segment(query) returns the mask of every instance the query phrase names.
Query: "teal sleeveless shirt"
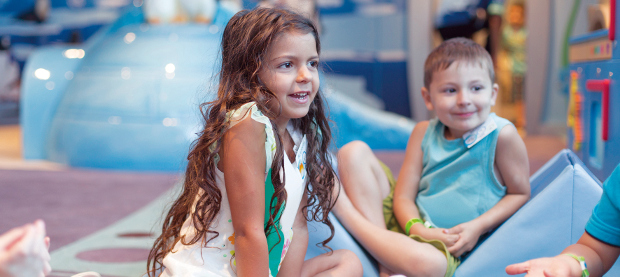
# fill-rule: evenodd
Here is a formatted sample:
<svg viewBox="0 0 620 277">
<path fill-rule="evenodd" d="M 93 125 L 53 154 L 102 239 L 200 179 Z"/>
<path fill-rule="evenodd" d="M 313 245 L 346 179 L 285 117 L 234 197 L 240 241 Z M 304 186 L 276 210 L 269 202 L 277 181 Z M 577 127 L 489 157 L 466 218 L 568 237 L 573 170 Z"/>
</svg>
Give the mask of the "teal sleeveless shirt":
<svg viewBox="0 0 620 277">
<path fill-rule="evenodd" d="M 496 147 L 499 133 L 503 127 L 512 123 L 491 113 L 485 123 L 475 129 L 479 134 L 487 126 L 496 125 L 496 129 L 485 135 L 469 148 L 467 144 L 477 139 L 470 138 L 466 141 L 462 138 L 447 140 L 444 136 L 445 125 L 436 118 L 430 121 L 421 145 L 423 152 L 423 168 L 416 200 L 422 218 L 433 226 L 441 228 L 450 228 L 462 223 L 470 221 L 480 216 L 496 204 L 506 193 L 506 189 L 499 181 L 495 175 L 494 167 Z"/>
</svg>

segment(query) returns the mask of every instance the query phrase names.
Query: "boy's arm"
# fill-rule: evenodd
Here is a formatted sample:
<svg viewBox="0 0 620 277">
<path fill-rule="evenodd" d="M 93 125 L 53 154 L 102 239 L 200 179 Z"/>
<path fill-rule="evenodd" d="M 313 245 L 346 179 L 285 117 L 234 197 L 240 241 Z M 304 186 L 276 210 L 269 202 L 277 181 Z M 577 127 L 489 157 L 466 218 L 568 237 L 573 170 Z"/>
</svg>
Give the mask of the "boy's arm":
<svg viewBox="0 0 620 277">
<path fill-rule="evenodd" d="M 406 150 L 405 157 L 398 176 L 393 199 L 393 208 L 395 216 L 401 226 L 405 231 L 405 226 L 408 221 L 413 218 L 420 218 L 419 212 L 415 203 L 415 199 L 417 195 L 422 169 L 423 153 L 421 147 L 421 143 L 428 126 L 428 121 L 424 121 L 416 124 L 410 136 Z"/>
<path fill-rule="evenodd" d="M 416 124 L 409 139 L 406 151 L 405 158 L 398 177 L 393 199 L 393 209 L 397 220 L 402 229 L 406 231 L 406 225 L 409 220 L 413 218 L 420 218 L 420 214 L 415 202 L 419 187 L 419 182 L 421 177 L 423 158 L 423 152 L 421 148 L 421 144 L 428 126 L 429 121 L 424 121 Z M 438 239 L 442 241 L 447 245 L 453 245 L 459 237 L 456 235 L 447 235 L 441 231 L 445 229 L 438 228 L 428 229 L 422 224 L 413 224 L 410 229 L 409 233 L 419 235 L 427 239 Z"/>
<path fill-rule="evenodd" d="M 303 209 L 307 202 L 307 195 L 304 191 L 303 197 L 296 216 L 293 226 L 293 238 L 277 276 L 302 276 L 302 268 L 308 244 L 309 236 L 308 232 L 307 221 L 303 213 Z"/>
<path fill-rule="evenodd" d="M 457 257 L 466 252 L 471 250 L 476 244 L 480 236 L 490 231 L 499 225 L 515 213 L 521 206 L 527 202 L 530 196 L 529 169 L 529 164 L 525 145 L 514 126 L 509 125 L 500 130 L 496 149 L 495 160 L 499 173 L 503 180 L 506 187 L 506 195 L 494 206 L 486 212 L 474 220 L 456 226 L 446 231 L 450 234 L 459 234 L 460 237 L 458 242 L 448 249 L 453 255 Z"/>
<path fill-rule="evenodd" d="M 572 254 L 578 256 L 584 256 L 590 276 L 601 276 L 611 268 L 620 254 L 620 247 L 616 247 L 602 242 L 591 236 L 586 231 L 576 244 L 571 245 L 564 250 L 561 255 L 549 258 L 541 258 L 532 260 L 517 264 L 510 265 L 506 268 L 506 272 L 511 275 L 527 273 L 530 276 L 571 276 L 580 277 L 582 273 L 580 265 L 574 258 L 564 254 Z"/>
</svg>

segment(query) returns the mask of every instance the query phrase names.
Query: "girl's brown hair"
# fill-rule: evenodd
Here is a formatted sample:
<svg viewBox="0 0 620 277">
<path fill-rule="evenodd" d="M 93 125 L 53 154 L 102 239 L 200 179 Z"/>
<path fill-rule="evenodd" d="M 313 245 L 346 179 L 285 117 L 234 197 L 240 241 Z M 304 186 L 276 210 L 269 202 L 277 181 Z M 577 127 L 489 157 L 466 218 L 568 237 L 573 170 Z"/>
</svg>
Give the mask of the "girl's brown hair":
<svg viewBox="0 0 620 277">
<path fill-rule="evenodd" d="M 271 213 L 265 232 L 271 229 L 277 219 L 276 214 L 287 197 L 284 185 L 279 177 L 283 167 L 284 157 L 281 140 L 276 129 L 275 119 L 279 116 L 281 109 L 275 111 L 269 107 L 279 106 L 279 102 L 275 94 L 259 81 L 258 74 L 269 47 L 278 36 L 288 32 L 311 33 L 315 39 L 317 53 L 320 53 L 320 44 L 317 29 L 311 21 L 293 12 L 281 9 L 258 9 L 240 11 L 231 18 L 224 31 L 221 46 L 222 63 L 219 75 L 219 85 L 216 100 L 199 105 L 205 122 L 204 129 L 197 140 L 193 142 L 189 156 L 182 193 L 171 207 L 163 223 L 162 233 L 156 240 L 148 258 L 147 269 L 149 276 L 154 275 L 157 269 L 161 269 L 163 259 L 179 241 L 186 245 L 194 244 L 203 239 L 203 247 L 220 234 L 211 228 L 221 208 L 222 195 L 216 184 L 215 173 L 215 158 L 220 149 L 220 141 L 229 125 L 226 118 L 228 112 L 237 109 L 244 104 L 253 101 L 257 106 L 271 121 L 276 139 L 276 151 L 271 168 L 271 179 L 275 192 L 270 203 L 277 203 L 270 208 Z M 331 132 L 325 115 L 323 97 L 320 89 L 309 108 L 308 114 L 300 119 L 292 119 L 293 126 L 307 136 L 307 179 L 313 181 L 306 184 L 305 192 L 308 196 L 308 203 L 303 207 L 306 220 L 321 221 L 331 229 L 331 236 L 322 242 L 322 247 L 333 238 L 334 228 L 328 217 L 337 197 L 332 194 L 337 178 L 331 164 L 331 160 L 328 150 L 330 146 Z M 190 216 L 196 229 L 196 236 L 189 241 L 180 235 L 181 226 Z M 192 205 L 196 205 L 196 213 L 191 213 Z M 204 191 L 196 201 L 196 197 L 200 190 Z"/>
</svg>

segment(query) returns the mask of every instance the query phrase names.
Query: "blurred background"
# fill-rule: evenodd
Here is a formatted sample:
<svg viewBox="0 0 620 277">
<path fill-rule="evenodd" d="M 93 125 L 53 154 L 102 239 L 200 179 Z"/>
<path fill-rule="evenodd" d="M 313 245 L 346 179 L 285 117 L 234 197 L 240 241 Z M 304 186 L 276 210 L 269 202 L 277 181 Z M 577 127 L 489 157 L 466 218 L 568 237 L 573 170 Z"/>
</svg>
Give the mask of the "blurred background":
<svg viewBox="0 0 620 277">
<path fill-rule="evenodd" d="M 161 148 L 187 147 L 199 125 L 195 106 L 209 97 L 212 73 L 216 67 L 218 35 L 229 17 L 240 9 L 260 5 L 293 7 L 316 21 L 321 26 L 323 86 L 365 106 L 395 114 L 415 122 L 432 118 L 424 106 L 419 92 L 422 84 L 424 58 L 443 39 L 459 36 L 469 37 L 487 48 L 492 55 L 501 90 L 495 112 L 513 122 L 523 136 L 550 136 L 565 142 L 569 81 L 567 51 L 568 38 L 591 32 L 594 10 L 603 11 L 610 1 L 574 1 L 569 4 L 555 1 L 495 0 L 472 1 L 338 0 L 201 1 L 195 0 L 0 0 L 0 6 L 0 136 L 3 140 L 3 158 L 52 161 L 61 164 L 94 167 L 102 166 L 77 161 L 75 152 L 84 153 L 77 145 L 93 139 L 85 129 L 91 128 L 90 135 L 100 138 L 102 125 L 115 125 L 108 138 L 96 140 L 112 140 L 122 133 L 124 140 L 99 147 L 105 152 L 126 142 L 127 134 L 136 137 L 136 141 L 159 128 L 158 136 L 168 136 L 172 144 Z M 143 169 L 178 170 L 184 163 L 177 159 L 175 165 L 144 166 Z M 119 130 L 131 121 L 146 128 L 131 134 Z M 186 134 L 170 134 L 170 130 L 182 125 Z M 182 157 L 185 150 L 169 154 L 166 158 Z M 339 146 L 348 141 L 346 129 Z M 155 121 L 169 130 L 153 126 Z M 81 122 L 66 122 L 80 117 Z M 124 168 L 128 165 L 120 165 L 107 167 Z M 65 136 L 72 131 L 73 139 Z"/>
</svg>

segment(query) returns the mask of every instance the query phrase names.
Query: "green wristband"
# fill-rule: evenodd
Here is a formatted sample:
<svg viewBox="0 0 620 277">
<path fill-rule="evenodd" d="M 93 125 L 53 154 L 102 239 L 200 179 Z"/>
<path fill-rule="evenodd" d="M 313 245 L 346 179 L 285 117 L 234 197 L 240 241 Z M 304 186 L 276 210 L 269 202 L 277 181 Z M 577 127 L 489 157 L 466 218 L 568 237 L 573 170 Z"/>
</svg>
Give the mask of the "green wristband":
<svg viewBox="0 0 620 277">
<path fill-rule="evenodd" d="M 589 277 L 590 275 L 586 265 L 585 258 L 582 256 L 577 256 L 573 254 L 569 253 L 565 253 L 564 255 L 571 257 L 578 261 L 582 270 L 582 277 Z"/>
<path fill-rule="evenodd" d="M 414 224 L 419 223 L 424 224 L 424 221 L 418 218 L 411 218 L 406 224 L 406 235 L 409 235 L 409 232 L 411 228 Z"/>
</svg>

